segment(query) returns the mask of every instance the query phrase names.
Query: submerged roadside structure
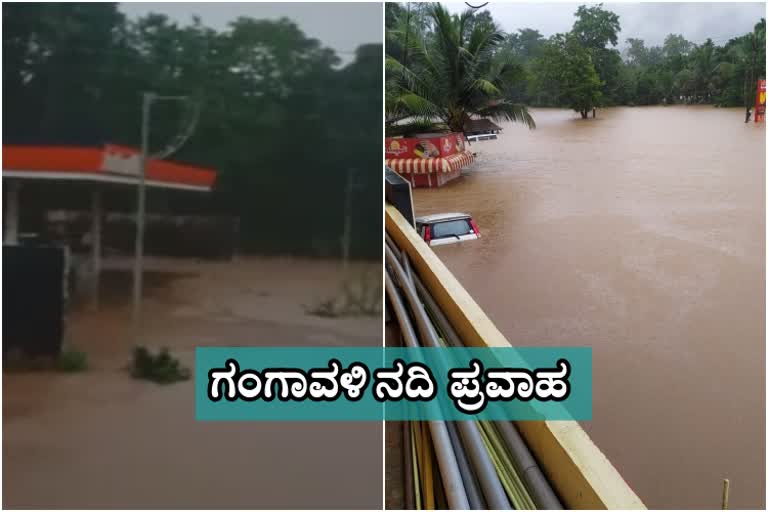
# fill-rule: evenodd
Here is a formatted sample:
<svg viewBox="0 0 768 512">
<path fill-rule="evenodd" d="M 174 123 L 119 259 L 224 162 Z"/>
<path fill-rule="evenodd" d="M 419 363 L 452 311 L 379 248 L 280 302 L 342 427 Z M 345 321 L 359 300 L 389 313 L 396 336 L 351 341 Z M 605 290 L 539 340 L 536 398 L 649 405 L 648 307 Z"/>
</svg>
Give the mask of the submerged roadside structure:
<svg viewBox="0 0 768 512">
<path fill-rule="evenodd" d="M 102 260 L 102 222 L 105 210 L 102 198 L 107 191 L 132 189 L 140 183 L 139 150 L 124 146 L 108 144 L 101 146 L 25 145 L 3 145 L 3 176 L 6 207 L 4 213 L 3 244 L 13 246 L 20 243 L 22 213 L 25 208 L 24 189 L 28 187 L 44 188 L 47 192 L 57 194 L 75 187 L 79 196 L 86 193 L 89 197 L 91 217 L 90 236 L 91 255 L 90 264 L 96 301 Z M 180 164 L 168 161 L 152 159 L 147 162 L 146 186 L 152 189 L 161 189 L 200 193 L 208 193 L 212 191 L 217 175 L 216 170 Z M 36 206 L 42 209 L 47 208 L 45 204 Z"/>
<path fill-rule="evenodd" d="M 474 154 L 465 147 L 463 133 L 450 133 L 444 134 L 428 133 L 418 134 L 412 137 L 393 137 L 385 139 L 385 165 L 389 167 L 409 181 L 413 187 L 423 187 L 436 188 L 442 186 L 461 175 L 461 171 L 474 162 Z"/>
<path fill-rule="evenodd" d="M 479 119 L 470 119 L 465 122 L 464 127 L 464 133 L 468 136 L 477 135 L 498 134 L 502 132 L 502 127 L 501 127 L 489 119 L 483 118 Z"/>
<path fill-rule="evenodd" d="M 766 98 L 766 79 L 760 79 L 757 84 L 757 88 L 755 110 L 754 121 L 755 123 L 764 122 L 765 120 Z"/>
</svg>

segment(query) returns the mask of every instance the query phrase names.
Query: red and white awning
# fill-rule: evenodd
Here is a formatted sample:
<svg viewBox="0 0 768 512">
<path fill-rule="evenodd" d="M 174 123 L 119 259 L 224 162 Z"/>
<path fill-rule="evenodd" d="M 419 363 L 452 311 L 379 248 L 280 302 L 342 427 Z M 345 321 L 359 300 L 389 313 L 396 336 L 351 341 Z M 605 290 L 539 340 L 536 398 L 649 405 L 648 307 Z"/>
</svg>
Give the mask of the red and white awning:
<svg viewBox="0 0 768 512">
<path fill-rule="evenodd" d="M 470 165 L 474 160 L 473 154 L 469 151 L 465 151 L 445 157 L 431 158 L 394 158 L 385 160 L 385 165 L 400 174 L 429 174 L 442 172 L 447 173 L 454 172 Z"/>
</svg>

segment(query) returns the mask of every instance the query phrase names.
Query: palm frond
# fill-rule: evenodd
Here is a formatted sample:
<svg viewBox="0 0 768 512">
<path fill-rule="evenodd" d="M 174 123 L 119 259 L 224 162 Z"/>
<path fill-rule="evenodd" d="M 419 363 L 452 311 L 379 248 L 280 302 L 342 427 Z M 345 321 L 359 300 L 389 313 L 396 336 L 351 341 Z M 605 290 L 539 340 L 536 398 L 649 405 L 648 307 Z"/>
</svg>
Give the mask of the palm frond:
<svg viewBox="0 0 768 512">
<path fill-rule="evenodd" d="M 501 94 L 501 92 L 497 86 L 490 80 L 480 78 L 474 81 L 474 86 L 476 89 L 489 96 L 497 96 Z"/>
<path fill-rule="evenodd" d="M 498 52 L 505 41 L 505 35 L 494 23 L 475 23 L 473 10 L 467 10 L 459 15 L 452 15 L 441 4 L 432 4 L 426 9 L 433 29 L 428 36 L 415 40 L 406 29 L 397 26 L 387 34 L 402 39 L 400 48 L 407 46 L 407 62 L 401 62 L 388 55 L 385 66 L 387 78 L 386 106 L 389 120 L 391 113 L 395 116 L 409 115 L 416 118 L 440 119 L 453 130 L 461 131 L 465 122 L 472 114 L 499 120 L 505 120 L 522 123 L 531 128 L 536 126 L 525 106 L 506 102 L 504 98 L 511 83 L 523 72 L 513 61 L 511 55 Z"/>
<path fill-rule="evenodd" d="M 473 113 L 479 116 L 492 119 L 495 121 L 507 121 L 525 124 L 530 130 L 536 127 L 534 119 L 530 114 L 526 106 L 504 101 L 487 105 Z"/>
<path fill-rule="evenodd" d="M 413 93 L 406 93 L 399 96 L 397 100 L 399 104 L 403 106 L 405 110 L 409 112 L 414 116 L 422 118 L 429 118 L 441 116 L 442 112 L 440 108 L 428 99 Z"/>
</svg>

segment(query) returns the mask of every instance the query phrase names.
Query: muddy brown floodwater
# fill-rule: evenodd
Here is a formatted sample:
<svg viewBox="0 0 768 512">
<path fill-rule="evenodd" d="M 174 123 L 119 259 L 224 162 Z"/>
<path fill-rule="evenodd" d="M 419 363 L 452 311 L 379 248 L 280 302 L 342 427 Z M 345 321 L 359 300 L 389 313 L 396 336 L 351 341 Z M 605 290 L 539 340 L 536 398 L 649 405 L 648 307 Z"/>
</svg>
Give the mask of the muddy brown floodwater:
<svg viewBox="0 0 768 512">
<path fill-rule="evenodd" d="M 130 271 L 107 271 L 102 282 L 102 304 L 98 313 L 79 305 L 67 318 L 66 342 L 88 354 L 89 370 L 82 373 L 3 373 L 3 508 L 130 508 L 232 509 L 295 508 L 375 509 L 382 504 L 382 424 L 373 422 L 196 422 L 192 380 L 166 386 L 131 379 L 125 369 L 130 357 Z M 381 346 L 381 316 L 326 318 L 307 315 L 303 307 L 338 295 L 342 279 L 341 262 L 288 259 L 239 258 L 236 262 L 217 263 L 147 258 L 147 266 L 142 338 L 152 347 L 165 346 L 188 367 L 193 367 L 195 346 Z M 372 286 L 381 287 L 381 264 L 352 264 L 353 288 L 366 277 Z"/>
<path fill-rule="evenodd" d="M 474 143 L 479 158 L 470 174 L 438 190 L 415 190 L 416 215 L 449 211 L 469 212 L 475 217 L 483 236 L 480 241 L 435 248 L 437 253 L 513 344 L 539 346 L 590 345 L 593 349 L 593 419 L 583 426 L 649 508 L 720 508 L 722 478 L 730 478 L 730 508 L 765 508 L 765 126 L 743 123 L 743 110 L 706 107 L 601 108 L 597 119 L 579 120 L 568 110 L 534 110 L 538 128 L 533 131 L 509 123 L 497 141 Z"/>
</svg>

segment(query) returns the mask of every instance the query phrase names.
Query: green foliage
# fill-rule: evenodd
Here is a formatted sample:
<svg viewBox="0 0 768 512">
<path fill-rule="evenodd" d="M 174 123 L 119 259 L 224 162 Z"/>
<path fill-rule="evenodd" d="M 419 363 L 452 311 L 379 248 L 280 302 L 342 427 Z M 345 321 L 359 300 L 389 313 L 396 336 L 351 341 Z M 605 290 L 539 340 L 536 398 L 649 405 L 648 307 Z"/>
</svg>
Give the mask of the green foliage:
<svg viewBox="0 0 768 512">
<path fill-rule="evenodd" d="M 605 104 L 613 104 L 617 95 L 617 88 L 620 71 L 621 59 L 618 51 L 606 47 L 607 45 L 616 46 L 620 29 L 619 17 L 614 13 L 603 8 L 602 3 L 592 7 L 580 6 L 575 13 L 576 19 L 571 32 L 580 43 L 589 53 L 596 71 L 602 83 L 601 91 L 606 100 Z"/>
<path fill-rule="evenodd" d="M 528 28 L 524 28 L 508 35 L 506 43 L 506 47 L 511 51 L 513 55 L 524 61 L 536 58 L 541 54 L 546 40 L 538 30 Z"/>
<path fill-rule="evenodd" d="M 583 113 L 592 106 L 706 103 L 726 106 L 753 105 L 757 78 L 765 77 L 765 19 L 756 24 L 753 31 L 719 46 L 709 39 L 698 46 L 678 34 L 668 34 L 662 46 L 649 46 L 641 39 L 628 37 L 623 59 L 617 48 L 621 26 L 619 17 L 601 4 L 577 7 L 572 31 L 545 39 L 537 29 L 524 28 L 510 34 L 502 34 L 488 11 L 466 12 L 459 16 L 451 16 L 433 4 L 402 4 L 388 3 L 386 9 L 387 43 L 387 131 L 392 134 L 409 133 L 410 126 L 398 127 L 404 119 L 433 122 L 439 121 L 455 129 L 462 115 L 476 115 L 484 112 L 476 100 L 499 104 L 571 107 Z M 467 50 L 473 37 L 469 31 L 477 29 L 493 40 L 478 56 Z M 498 85 L 482 76 L 500 62 L 506 67 L 506 79 Z M 526 122 L 521 108 L 517 119 Z"/>
<path fill-rule="evenodd" d="M 637 87 L 633 100 L 638 104 L 675 103 L 708 103 L 726 106 L 753 105 L 757 77 L 765 77 L 765 64 L 759 62 L 760 48 L 765 49 L 764 23 L 763 19 L 752 33 L 728 41 L 723 47 L 718 47 L 710 38 L 699 46 L 687 41 L 680 35 L 671 34 L 666 37 L 662 47 L 646 47 L 641 39 L 629 39 L 625 66 L 636 78 Z"/>
<path fill-rule="evenodd" d="M 584 47 L 593 50 L 604 49 L 609 42 L 612 46 L 616 46 L 618 42 L 618 34 L 621 30 L 618 15 L 603 8 L 603 4 L 597 4 L 599 5 L 588 7 L 584 5 L 578 7 L 575 15 L 577 19 L 574 24 L 572 32 L 578 39 Z"/>
<path fill-rule="evenodd" d="M 162 15 L 151 14 L 130 22 L 118 11 L 117 4 L 19 3 L 3 7 L 3 118 L 5 143 L 50 143 L 94 146 L 109 142 L 139 147 L 142 92 L 151 91 L 165 95 L 191 95 L 201 102 L 199 121 L 192 137 L 172 159 L 219 170 L 215 193 L 195 212 L 229 214 L 240 217 L 241 249 L 260 252 L 334 257 L 340 255 L 347 170 L 351 165 L 359 168 L 355 199 L 351 203 L 352 215 L 365 221 L 354 224 L 350 251 L 353 256 L 379 258 L 381 223 L 381 115 L 382 45 L 366 45 L 358 48 L 353 61 L 342 67 L 335 52 L 304 34 L 290 19 L 266 20 L 239 18 L 222 30 L 210 29 L 197 20 L 183 26 Z M 150 150 L 159 151 L 175 136 L 185 113 L 178 103 L 164 102 L 153 105 Z"/>
<path fill-rule="evenodd" d="M 595 65 L 601 77 L 606 83 L 604 90 L 606 103 L 646 105 L 664 103 L 704 103 L 728 106 L 753 105 L 757 78 L 765 76 L 765 19 L 755 26 L 753 32 L 730 40 L 723 47 L 719 47 L 709 38 L 701 46 L 688 41 L 680 34 L 668 34 L 662 46 L 647 47 L 642 39 L 628 38 L 624 62 L 619 62 L 620 70 L 615 87 L 611 87 L 615 79 L 602 67 Z"/>
<path fill-rule="evenodd" d="M 18 351 L 11 351 L 4 355 L 3 362 L 4 369 L 10 371 L 49 371 L 54 370 L 69 373 L 86 371 L 88 368 L 87 354 L 81 351 L 70 349 L 62 351 L 57 357 L 49 356 L 32 356 L 26 355 Z"/>
<path fill-rule="evenodd" d="M 488 13 L 468 9 L 460 15 L 452 15 L 440 4 L 426 5 L 426 23 L 418 24 L 412 10 L 415 5 L 409 4 L 398 10 L 391 10 L 387 40 L 394 42 L 386 57 L 386 109 L 388 129 L 403 119 L 412 118 L 419 120 L 443 122 L 451 131 L 462 132 L 465 123 L 471 116 L 520 122 L 532 128 L 535 124 L 525 106 L 508 100 L 506 94 L 510 85 L 521 77 L 522 69 L 517 66 L 510 55 L 501 51 L 505 37 Z"/>
<path fill-rule="evenodd" d="M 171 356 L 166 348 L 162 348 L 157 354 L 152 354 L 151 351 L 144 347 L 135 347 L 133 353 L 133 358 L 131 366 L 131 375 L 135 378 L 148 380 L 160 384 L 167 384 L 190 379 L 190 370 L 181 366 L 179 361 Z"/>
<path fill-rule="evenodd" d="M 593 65 L 589 51 L 581 45 L 577 37 L 572 34 L 558 34 L 547 43 L 534 69 L 538 88 L 546 88 L 548 96 L 555 98 L 558 103 L 567 106 L 580 113 L 583 118 L 597 105 L 601 95 L 600 88 L 602 84 Z"/>
<path fill-rule="evenodd" d="M 61 353 L 56 363 L 56 367 L 59 371 L 66 372 L 81 372 L 87 370 L 88 368 L 87 354 L 81 351 L 69 349 Z"/>
<path fill-rule="evenodd" d="M 382 292 L 380 276 L 377 272 L 364 272 L 348 277 L 342 282 L 339 290 L 333 296 L 321 299 L 310 305 L 304 307 L 306 313 L 311 315 L 332 318 L 344 316 L 378 316 L 381 312 L 381 304 Z"/>
</svg>

